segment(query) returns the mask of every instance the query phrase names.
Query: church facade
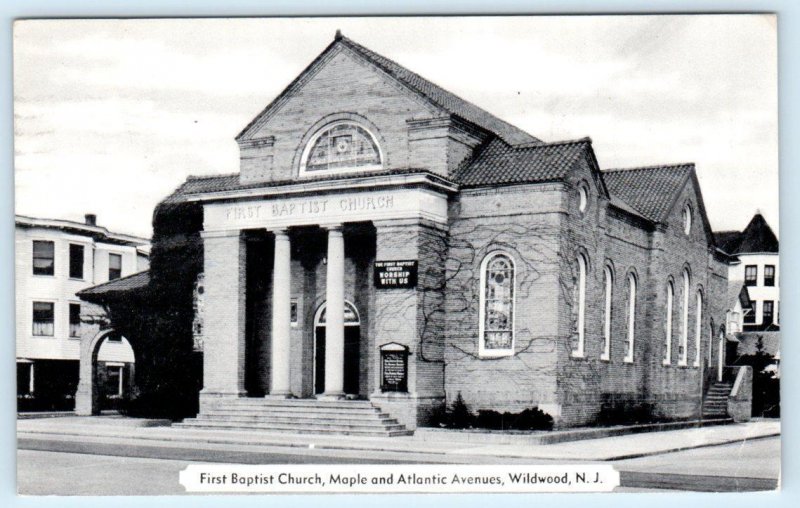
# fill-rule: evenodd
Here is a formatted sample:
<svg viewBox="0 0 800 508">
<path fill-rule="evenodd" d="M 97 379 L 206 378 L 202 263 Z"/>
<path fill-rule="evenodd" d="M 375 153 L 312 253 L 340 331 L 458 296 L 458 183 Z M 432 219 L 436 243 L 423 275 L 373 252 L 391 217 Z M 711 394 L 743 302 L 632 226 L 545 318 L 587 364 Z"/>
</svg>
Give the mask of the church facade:
<svg viewBox="0 0 800 508">
<path fill-rule="evenodd" d="M 429 424 L 434 412 L 460 395 L 471 409 L 518 412 L 535 406 L 551 415 L 559 427 L 590 425 L 606 412 L 647 406 L 655 418 L 689 419 L 700 415 L 706 371 L 722 364 L 718 336 L 724 321 L 727 264 L 714 244 L 693 164 L 609 170 L 599 168 L 590 139 L 549 143 L 532 136 L 338 33 L 334 41 L 237 136 L 241 157 L 239 174 L 190 178 L 164 201 L 202 207 L 202 269 L 197 288 L 196 344 L 203 352 L 203 387 L 200 393 L 200 414 L 223 400 L 245 397 L 367 399 L 411 429 Z"/>
</svg>

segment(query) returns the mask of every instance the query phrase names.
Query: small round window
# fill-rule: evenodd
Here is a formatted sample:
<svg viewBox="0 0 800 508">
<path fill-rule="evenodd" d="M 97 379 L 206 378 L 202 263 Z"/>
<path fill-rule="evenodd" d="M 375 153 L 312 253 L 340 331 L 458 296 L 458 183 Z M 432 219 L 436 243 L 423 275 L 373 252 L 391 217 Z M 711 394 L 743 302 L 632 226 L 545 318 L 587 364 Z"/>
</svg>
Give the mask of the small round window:
<svg viewBox="0 0 800 508">
<path fill-rule="evenodd" d="M 585 183 L 581 183 L 578 188 L 579 198 L 579 211 L 582 213 L 586 211 L 588 204 L 588 191 L 587 187 Z"/>
<path fill-rule="evenodd" d="M 685 205 L 683 212 L 683 225 L 684 233 L 688 235 L 690 233 L 692 225 L 692 211 L 690 205 Z"/>
</svg>

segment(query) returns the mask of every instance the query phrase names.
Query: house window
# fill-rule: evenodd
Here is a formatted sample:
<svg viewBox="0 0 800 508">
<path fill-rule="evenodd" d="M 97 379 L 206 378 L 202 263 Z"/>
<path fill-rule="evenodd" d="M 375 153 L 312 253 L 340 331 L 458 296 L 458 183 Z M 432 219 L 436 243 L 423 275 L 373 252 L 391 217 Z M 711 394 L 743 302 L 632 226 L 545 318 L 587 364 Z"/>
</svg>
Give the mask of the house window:
<svg viewBox="0 0 800 508">
<path fill-rule="evenodd" d="M 80 316 L 81 308 L 80 304 L 69 303 L 69 337 L 76 338 L 80 337 L 81 331 L 80 329 L 81 325 Z"/>
<path fill-rule="evenodd" d="M 75 244 L 69 244 L 69 277 L 73 279 L 83 279 L 84 261 L 84 246 Z"/>
<path fill-rule="evenodd" d="M 625 362 L 632 363 L 634 359 L 635 327 L 636 300 L 637 288 L 637 282 L 634 274 L 632 273 L 628 275 L 628 313 L 627 332 L 626 353 L 624 359 Z"/>
<path fill-rule="evenodd" d="M 114 280 L 120 278 L 122 274 L 122 256 L 119 254 L 109 253 L 109 261 L 108 280 Z"/>
<path fill-rule="evenodd" d="M 764 286 L 768 286 L 771 287 L 775 286 L 775 265 L 765 265 L 764 270 Z"/>
<path fill-rule="evenodd" d="M 585 317 L 586 285 L 587 262 L 585 257 L 580 253 L 577 258 L 578 272 L 576 301 L 577 307 L 577 343 L 572 352 L 572 357 L 584 357 L 585 335 Z"/>
<path fill-rule="evenodd" d="M 310 140 L 303 155 L 301 165 L 301 173 L 314 174 L 327 172 L 358 169 L 359 170 L 378 169 L 382 167 L 382 160 L 379 147 L 373 135 L 361 126 L 348 122 L 338 122 L 325 127 Z"/>
<path fill-rule="evenodd" d="M 603 328 L 604 344 L 603 352 L 601 355 L 601 360 L 610 360 L 611 329 L 612 309 L 613 287 L 613 274 L 610 266 L 606 266 L 604 270 L 604 324 Z"/>
<path fill-rule="evenodd" d="M 674 286 L 671 281 L 667 285 L 667 296 L 665 322 L 665 352 L 662 364 L 668 366 L 671 362 L 672 329 L 673 317 Z"/>
<path fill-rule="evenodd" d="M 690 278 L 688 270 L 683 270 L 683 277 L 682 310 L 682 321 L 681 340 L 679 348 L 679 365 L 686 366 L 688 359 L 688 330 L 689 322 L 688 318 L 689 308 Z"/>
<path fill-rule="evenodd" d="M 756 321 L 756 309 L 757 301 L 751 301 L 751 307 L 743 309 L 743 324 L 754 324 Z"/>
<path fill-rule="evenodd" d="M 34 336 L 54 336 L 54 303 L 50 302 L 33 302 L 33 328 L 32 332 Z"/>
<path fill-rule="evenodd" d="M 765 300 L 762 305 L 762 325 L 768 325 L 773 324 L 774 320 L 774 301 Z"/>
<path fill-rule="evenodd" d="M 123 388 L 124 374 L 124 366 L 116 365 L 107 365 L 106 370 L 107 384 L 106 395 L 112 398 L 122 397 L 124 392 Z"/>
<path fill-rule="evenodd" d="M 33 275 L 54 275 L 54 242 L 50 241 L 33 241 Z"/>
<path fill-rule="evenodd" d="M 693 366 L 697 367 L 700 365 L 701 351 L 700 353 L 701 345 L 702 320 L 703 298 L 702 291 L 698 291 L 696 295 L 695 337 L 695 345 L 696 353 Z"/>
<path fill-rule="evenodd" d="M 514 264 L 510 256 L 500 251 L 488 255 L 483 261 L 481 271 L 480 317 L 479 330 L 480 339 L 479 351 L 482 356 L 503 356 L 513 354 L 513 334 L 515 271 Z"/>
<path fill-rule="evenodd" d="M 757 286 L 757 265 L 746 265 L 745 268 L 745 286 Z"/>
</svg>

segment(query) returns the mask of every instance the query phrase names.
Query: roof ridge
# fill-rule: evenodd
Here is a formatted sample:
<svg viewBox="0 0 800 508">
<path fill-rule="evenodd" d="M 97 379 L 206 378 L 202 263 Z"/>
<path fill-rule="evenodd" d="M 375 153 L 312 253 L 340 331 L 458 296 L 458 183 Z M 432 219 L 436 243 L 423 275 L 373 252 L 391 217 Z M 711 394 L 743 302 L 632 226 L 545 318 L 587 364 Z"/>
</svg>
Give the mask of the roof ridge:
<svg viewBox="0 0 800 508">
<path fill-rule="evenodd" d="M 186 177 L 186 181 L 192 181 L 208 179 L 217 178 L 221 178 L 238 176 L 240 175 L 239 171 L 234 173 L 227 173 L 211 175 L 189 175 Z"/>
<path fill-rule="evenodd" d="M 424 77 L 392 59 L 376 52 L 339 33 L 338 32 L 334 42 L 341 42 L 366 57 L 376 65 L 396 79 L 423 96 L 438 106 L 448 111 L 454 115 L 462 118 L 494 134 L 513 146 L 523 144 L 543 142 L 524 130 L 507 121 L 502 119 L 478 105 L 450 91 L 429 79 Z M 531 140 L 517 143 L 507 139 L 505 134 L 479 122 L 453 111 L 444 104 L 432 97 L 409 80 L 397 75 L 397 70 L 408 73 L 414 78 L 435 88 L 441 93 L 475 108 L 495 121 L 499 122 L 508 128 L 515 130 L 528 137 Z M 394 69 L 390 68 L 381 60 L 398 68 Z"/>
<path fill-rule="evenodd" d="M 603 173 L 617 172 L 632 171 L 651 170 L 660 169 L 671 169 L 685 167 L 690 166 L 694 167 L 696 163 L 692 162 L 684 162 L 680 163 L 660 164 L 653 165 L 632 167 L 626 168 L 611 168 L 602 170 Z"/>
<path fill-rule="evenodd" d="M 511 144 L 510 146 L 516 149 L 543 148 L 547 148 L 565 145 L 583 144 L 587 143 L 591 145 L 592 141 L 590 137 L 586 136 L 586 137 L 576 139 L 551 142 L 527 143 L 516 144 L 516 145 Z"/>
</svg>

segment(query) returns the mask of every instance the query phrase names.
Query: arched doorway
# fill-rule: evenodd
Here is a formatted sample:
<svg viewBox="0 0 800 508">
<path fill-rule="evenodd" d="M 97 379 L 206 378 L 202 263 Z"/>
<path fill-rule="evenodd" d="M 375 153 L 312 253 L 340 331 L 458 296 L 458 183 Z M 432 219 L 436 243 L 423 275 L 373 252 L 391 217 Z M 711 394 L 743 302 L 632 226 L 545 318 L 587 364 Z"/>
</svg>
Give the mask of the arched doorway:
<svg viewBox="0 0 800 508">
<path fill-rule="evenodd" d="M 344 312 L 344 372 L 343 387 L 345 394 L 358 395 L 360 390 L 360 319 L 357 309 L 352 303 L 345 301 Z M 325 393 L 325 363 L 326 313 L 327 303 L 323 303 L 316 312 L 314 320 L 314 356 L 313 365 L 314 371 L 313 382 L 315 395 Z"/>
<path fill-rule="evenodd" d="M 125 344 L 130 348 L 130 343 L 112 328 L 108 328 L 99 332 L 93 336 L 84 336 L 81 340 L 81 347 L 79 365 L 79 381 L 76 396 L 75 414 L 84 415 L 93 415 L 100 414 L 101 406 L 111 393 L 121 398 L 123 394 L 132 389 L 133 371 L 134 363 L 106 362 L 111 364 L 111 371 L 117 375 L 110 380 L 107 371 L 103 377 L 98 371 L 99 357 L 102 346 L 110 341 Z"/>
</svg>

